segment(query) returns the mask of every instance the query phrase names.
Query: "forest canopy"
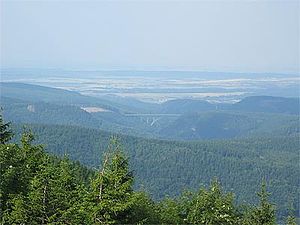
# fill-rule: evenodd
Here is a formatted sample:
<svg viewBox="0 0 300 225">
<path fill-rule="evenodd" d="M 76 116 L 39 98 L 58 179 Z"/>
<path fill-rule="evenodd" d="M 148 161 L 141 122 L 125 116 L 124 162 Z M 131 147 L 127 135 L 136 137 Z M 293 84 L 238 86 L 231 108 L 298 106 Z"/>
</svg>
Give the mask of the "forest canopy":
<svg viewBox="0 0 300 225">
<path fill-rule="evenodd" d="M 70 161 L 67 156 L 59 158 L 45 152 L 42 146 L 33 144 L 34 137 L 32 133 L 28 132 L 23 133 L 20 144 L 9 142 L 12 135 L 8 124 L 3 122 L 1 116 L 1 142 L 0 159 L 1 181 L 0 185 L 1 215 L 1 224 L 258 224 L 276 224 L 275 211 L 276 207 L 268 199 L 269 195 L 267 188 L 266 181 L 262 182 L 261 189 L 258 193 L 259 204 L 255 205 L 237 205 L 234 200 L 234 194 L 223 191 L 221 185 L 215 178 L 207 188 L 201 187 L 195 192 L 186 191 L 176 198 L 166 197 L 159 201 L 152 200 L 147 192 L 134 190 L 134 173 L 130 170 L 128 157 L 124 154 L 122 147 L 116 138 L 112 138 L 103 159 L 102 164 L 98 170 L 89 169 L 77 162 Z M 295 217 L 291 214 L 286 220 L 286 224 L 296 224 Z"/>
</svg>

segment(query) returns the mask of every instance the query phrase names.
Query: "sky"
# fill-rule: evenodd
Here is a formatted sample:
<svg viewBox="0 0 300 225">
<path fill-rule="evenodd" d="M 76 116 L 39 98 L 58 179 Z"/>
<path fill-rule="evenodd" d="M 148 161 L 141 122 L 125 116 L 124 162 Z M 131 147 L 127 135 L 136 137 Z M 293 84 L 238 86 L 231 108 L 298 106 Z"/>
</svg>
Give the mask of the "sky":
<svg viewBox="0 0 300 225">
<path fill-rule="evenodd" d="M 1 0 L 1 68 L 53 68 L 76 69 L 125 69 L 148 70 L 188 70 L 211 71 L 256 72 L 299 73 L 300 54 L 299 37 L 299 27 L 300 5 L 299 1 L 263 1 L 238 0 L 208 1 L 99 1 L 94 0 L 86 1 L 56 1 L 27 1 Z"/>
</svg>

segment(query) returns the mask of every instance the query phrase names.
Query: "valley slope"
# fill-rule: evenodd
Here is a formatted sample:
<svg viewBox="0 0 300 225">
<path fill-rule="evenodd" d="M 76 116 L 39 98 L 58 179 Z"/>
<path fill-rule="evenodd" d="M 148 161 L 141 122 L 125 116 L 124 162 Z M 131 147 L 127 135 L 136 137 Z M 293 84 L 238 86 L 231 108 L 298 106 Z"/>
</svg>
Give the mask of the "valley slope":
<svg viewBox="0 0 300 225">
<path fill-rule="evenodd" d="M 113 135 L 118 135 L 129 157 L 136 179 L 136 188 L 141 188 L 146 190 L 158 200 L 166 195 L 178 195 L 181 190 L 188 188 L 195 189 L 201 184 L 206 185 L 215 177 L 219 179 L 226 190 L 236 192 L 239 203 L 244 201 L 252 202 L 263 178 L 267 179 L 272 199 L 279 206 L 279 214 L 284 215 L 289 201 L 293 201 L 295 206 L 299 211 L 299 164 L 299 99 L 265 96 L 248 97 L 235 104 L 213 104 L 208 102 L 191 99 L 178 99 L 159 104 L 143 102 L 130 98 L 122 98 L 115 96 L 109 96 L 105 99 L 85 96 L 76 92 L 34 85 L 17 83 L 1 83 L 1 104 L 5 120 L 13 123 L 16 139 L 22 133 L 23 125 L 31 129 L 36 136 L 36 142 L 45 144 L 47 151 L 57 155 L 68 154 L 71 159 L 79 161 L 92 168 L 99 167 L 102 155 L 107 147 L 109 138 Z"/>
<path fill-rule="evenodd" d="M 268 180 L 268 188 L 271 193 L 271 200 L 278 205 L 279 214 L 285 214 L 289 201 L 294 201 L 294 206 L 298 209 L 299 196 L 300 192 L 299 185 L 299 164 L 299 140 L 297 136 L 283 137 L 268 137 L 222 140 L 184 142 L 156 140 L 123 135 L 117 135 L 121 142 L 124 150 L 130 158 L 130 162 L 136 178 L 136 188 L 148 191 L 154 198 L 159 199 L 167 195 L 178 195 L 183 189 L 196 189 L 201 185 L 208 185 L 212 179 L 218 178 L 225 190 L 234 192 L 239 203 L 248 202 L 252 203 L 263 179 Z M 37 143 L 43 143 L 47 151 L 57 155 L 67 154 L 74 160 L 78 160 L 89 167 L 98 168 L 101 163 L 103 154 L 106 150 L 112 133 L 98 130 L 74 126 L 26 124 L 26 127 L 31 129 L 35 135 Z M 14 129 L 17 140 L 24 124 L 14 124 Z"/>
<path fill-rule="evenodd" d="M 159 104 L 148 103 L 129 98 L 124 98 L 109 96 L 105 99 L 86 96 L 72 91 L 18 83 L 1 83 L 1 105 L 4 109 L 4 115 L 8 120 L 19 123 L 38 123 L 53 124 L 76 125 L 144 137 L 181 140 L 190 140 L 245 137 L 249 136 L 276 135 L 294 135 L 299 133 L 299 98 L 288 98 L 264 96 L 247 97 L 240 102 L 233 104 L 212 104 L 204 101 L 189 99 L 178 99 Z"/>
</svg>

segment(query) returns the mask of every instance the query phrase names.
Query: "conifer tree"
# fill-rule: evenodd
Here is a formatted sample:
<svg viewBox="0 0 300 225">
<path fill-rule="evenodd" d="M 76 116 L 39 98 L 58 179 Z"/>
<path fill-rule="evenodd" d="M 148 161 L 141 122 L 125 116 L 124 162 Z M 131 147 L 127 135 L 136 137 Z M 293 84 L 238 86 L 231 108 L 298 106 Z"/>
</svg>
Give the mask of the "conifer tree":
<svg viewBox="0 0 300 225">
<path fill-rule="evenodd" d="M 287 217 L 286 224 L 287 225 L 297 225 L 296 217 L 294 215 L 290 215 Z"/>
<path fill-rule="evenodd" d="M 297 220 L 294 214 L 294 210 L 292 202 L 291 202 L 289 207 L 288 210 L 288 215 L 286 219 L 286 225 L 297 225 Z"/>
<path fill-rule="evenodd" d="M 9 217 L 11 221 L 10 213 L 14 213 L 16 215 L 20 215 L 21 210 L 23 215 L 25 209 L 20 206 L 25 205 L 20 203 L 25 201 L 24 195 L 27 195 L 32 178 L 37 174 L 39 165 L 42 158 L 44 154 L 43 150 L 40 146 L 36 146 L 32 145 L 33 137 L 30 132 L 26 132 L 22 135 L 21 144 L 22 145 L 9 143 L 1 144 L 0 151 L 0 203 L 1 203 L 0 207 L 2 215 L 3 220 Z"/>
<path fill-rule="evenodd" d="M 94 224 L 125 224 L 129 222 L 132 208 L 134 203 L 132 186 L 133 184 L 133 177 L 132 172 L 129 171 L 128 161 L 121 149 L 120 145 L 117 139 L 113 138 L 110 143 L 108 151 L 104 158 L 102 169 L 98 173 L 97 177 L 92 182 L 92 190 L 90 194 L 91 203 L 91 217 Z"/>
<path fill-rule="evenodd" d="M 259 196 L 260 201 L 259 206 L 255 207 L 251 215 L 250 224 L 257 225 L 272 225 L 276 224 L 275 209 L 273 205 L 268 201 L 269 194 L 267 191 L 266 182 L 267 181 L 263 180 L 260 191 L 257 195 Z"/>
<path fill-rule="evenodd" d="M 238 218 L 233 202 L 233 198 L 232 194 L 223 194 L 219 183 L 215 179 L 212 183 L 209 190 L 202 188 L 195 196 L 191 202 L 191 206 L 187 218 L 188 222 L 192 224 L 208 224 L 206 225 L 222 224 L 226 225 L 237 224 Z"/>
<path fill-rule="evenodd" d="M 54 193 L 52 189 L 53 187 L 54 177 L 57 176 L 57 172 L 54 166 L 50 162 L 50 157 L 46 156 L 43 162 L 40 166 L 40 170 L 38 174 L 32 179 L 28 196 L 28 200 L 30 217 L 29 224 L 45 224 L 50 223 L 52 218 L 55 217 L 55 210 L 57 206 L 54 197 Z"/>
<path fill-rule="evenodd" d="M 56 214 L 53 218 L 53 222 L 54 221 L 66 224 L 84 224 L 86 215 L 79 206 L 82 205 L 85 189 L 82 183 L 80 183 L 79 179 L 80 178 L 76 177 L 70 162 L 66 156 L 59 162 L 58 169 L 58 175 L 54 181 L 53 190 L 55 198 L 56 210 Z"/>
<path fill-rule="evenodd" d="M 15 146 L 5 144 L 11 139 L 12 135 L 11 129 L 10 131 L 9 129 L 10 123 L 4 123 L 2 115 L 2 112 L 0 112 L 0 223 L 4 216 L 4 211 L 6 210 L 6 206 L 8 198 L 9 185 L 11 185 L 11 181 L 14 173 L 16 173 L 9 170 L 12 166 L 12 161 L 16 159 L 11 158 L 13 157 L 13 156 L 12 152 L 16 152 Z"/>
<path fill-rule="evenodd" d="M 129 223 L 132 224 L 147 224 L 151 225 L 156 224 L 160 224 L 159 211 L 158 213 L 157 204 L 143 191 L 139 192 L 134 192 L 134 202 L 132 210 L 132 212 L 130 215 L 130 219 Z"/>
<path fill-rule="evenodd" d="M 78 224 L 85 223 L 77 209 L 80 200 L 81 185 L 73 173 L 70 162 L 66 157 L 58 162 L 52 160 L 47 156 L 44 161 L 40 166 L 41 167 L 40 171 L 32 180 L 28 196 L 28 200 L 30 215 L 30 224 L 46 224 L 50 223 L 63 224 Z"/>
<path fill-rule="evenodd" d="M 161 224 L 184 224 L 185 220 L 185 218 L 181 218 L 180 215 L 180 202 L 179 202 L 174 199 L 168 197 L 161 201 L 159 205 L 159 212 L 160 216 Z"/>
<path fill-rule="evenodd" d="M 28 214 L 26 200 L 25 196 L 21 194 L 17 194 L 10 196 L 10 197 L 7 203 L 9 210 L 5 210 L 4 213 L 1 224 L 26 224 L 26 223 L 28 220 Z"/>
<path fill-rule="evenodd" d="M 13 134 L 11 130 L 9 129 L 10 123 L 11 122 L 5 123 L 4 123 L 3 119 L 2 112 L 0 112 L 0 144 L 4 144 L 8 142 L 12 138 Z"/>
</svg>

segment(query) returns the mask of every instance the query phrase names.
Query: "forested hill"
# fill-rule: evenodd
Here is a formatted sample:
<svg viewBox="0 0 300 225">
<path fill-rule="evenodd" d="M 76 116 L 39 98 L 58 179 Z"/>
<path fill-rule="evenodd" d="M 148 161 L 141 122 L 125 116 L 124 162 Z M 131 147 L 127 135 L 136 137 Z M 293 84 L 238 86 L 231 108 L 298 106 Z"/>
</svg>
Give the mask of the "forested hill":
<svg viewBox="0 0 300 225">
<path fill-rule="evenodd" d="M 253 202 L 255 195 L 263 178 L 267 179 L 269 183 L 269 189 L 272 193 L 271 199 L 277 204 L 279 215 L 285 214 L 289 201 L 293 200 L 298 211 L 299 192 L 298 181 L 299 167 L 299 140 L 297 136 L 283 137 L 269 137 L 223 140 L 187 142 L 169 141 L 146 139 L 123 135 L 119 135 L 121 143 L 130 159 L 130 164 L 136 178 L 135 188 L 142 187 L 152 195 L 156 200 L 168 195 L 177 195 L 184 189 L 188 188 L 195 189 L 201 184 L 208 185 L 211 179 L 217 177 L 221 182 L 225 190 L 234 191 L 238 202 Z M 60 156 L 66 153 L 74 160 L 78 160 L 89 167 L 96 168 L 100 163 L 102 154 L 107 146 L 112 133 L 91 129 L 73 126 L 41 125 L 31 125 L 26 126 L 31 128 L 37 139 L 37 143 L 43 143 L 48 151 Z M 20 134 L 23 125 L 14 125 L 15 133 Z"/>
<path fill-rule="evenodd" d="M 9 142 L 12 136 L 8 123 L 2 123 L 2 116 L 0 122 L 0 176 L 1 180 L 0 187 L 0 224 L 107 224 L 202 224 L 213 225 L 217 224 L 232 225 L 276 225 L 275 206 L 269 202 L 269 195 L 266 184 L 266 177 L 262 182 L 260 190 L 257 194 L 257 205 L 240 205 L 235 202 L 233 193 L 223 191 L 218 181 L 214 180 L 209 187 L 202 187 L 195 192 L 185 192 L 176 198 L 165 198 L 157 203 L 152 200 L 145 191 L 133 191 L 133 184 L 135 176 L 129 167 L 129 162 L 123 151 L 122 147 L 116 138 L 111 139 L 106 152 L 102 160 L 102 166 L 96 170 L 88 170 L 79 164 L 72 163 L 65 156 L 62 160 L 45 153 L 42 146 L 33 144 L 34 136 L 27 132 L 23 133 L 19 144 Z M 292 211 L 284 219 L 286 225 L 297 225 L 296 219 Z M 284 218 L 279 217 L 280 225 Z"/>
<path fill-rule="evenodd" d="M 81 95 L 75 92 L 41 86 L 17 83 L 1 83 L 1 106 L 4 110 L 4 115 L 7 120 L 17 123 L 41 123 L 65 125 L 75 125 L 144 137 L 153 138 L 161 138 L 175 140 L 193 140 L 227 138 L 231 138 L 268 135 L 299 135 L 299 99 L 262 96 L 248 97 L 235 104 L 214 104 L 204 101 L 188 99 L 177 99 L 160 104 L 148 103 L 128 98 L 110 97 L 103 99 Z"/>
<path fill-rule="evenodd" d="M 264 96 L 253 96 L 245 98 L 243 100 L 237 103 L 232 105 L 231 108 L 235 110 L 254 112 L 262 112 L 277 113 L 298 114 L 299 114 L 300 106 L 299 108 L 300 104 L 299 98 L 286 98 L 282 97 Z"/>
</svg>

